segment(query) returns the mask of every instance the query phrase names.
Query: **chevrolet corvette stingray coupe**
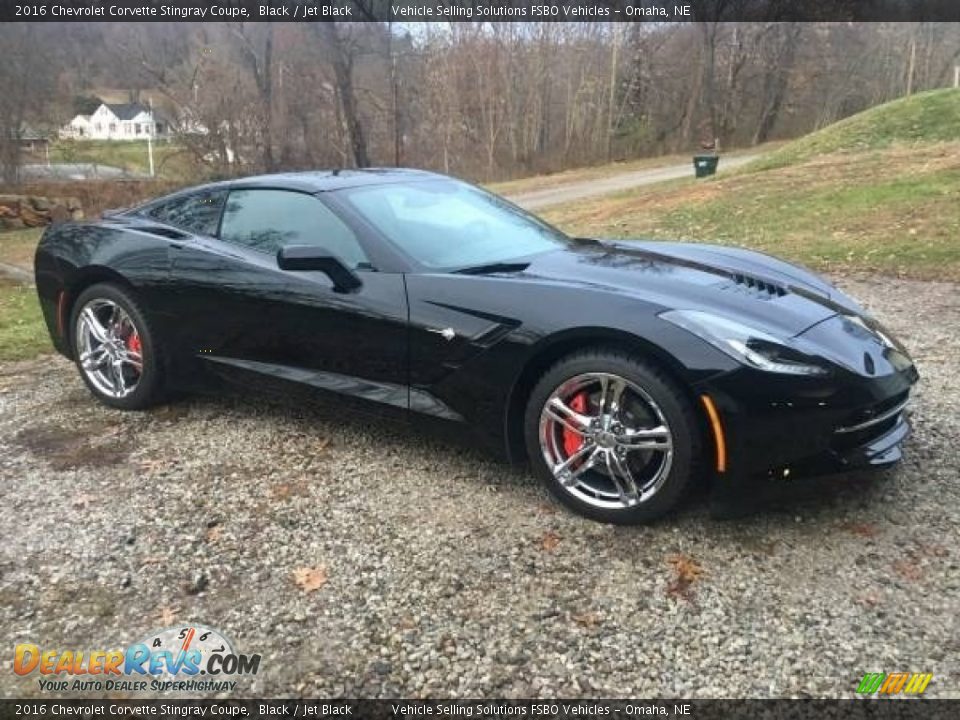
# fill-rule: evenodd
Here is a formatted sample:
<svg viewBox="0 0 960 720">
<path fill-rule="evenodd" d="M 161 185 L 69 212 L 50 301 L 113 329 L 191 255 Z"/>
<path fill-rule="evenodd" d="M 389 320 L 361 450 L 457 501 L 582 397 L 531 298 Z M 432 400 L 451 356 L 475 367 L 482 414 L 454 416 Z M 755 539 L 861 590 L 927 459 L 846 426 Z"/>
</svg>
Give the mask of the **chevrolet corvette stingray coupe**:
<svg viewBox="0 0 960 720">
<path fill-rule="evenodd" d="M 260 389 L 292 395 L 296 403 L 325 398 L 344 408 L 366 409 L 460 428 L 513 461 L 527 461 L 557 499 L 587 517 L 616 524 L 651 521 L 675 505 L 695 478 L 705 477 L 722 498 L 775 478 L 892 465 L 910 428 L 904 411 L 918 374 L 904 347 L 852 299 L 806 269 L 759 253 L 730 247 L 664 242 L 617 242 L 568 236 L 496 195 L 452 178 L 416 170 L 368 169 L 267 175 L 195 187 L 92 222 L 55 224 L 46 231 L 36 253 L 36 286 L 55 348 L 76 363 L 84 383 L 101 402 L 118 409 L 144 409 L 172 390 Z"/>
</svg>

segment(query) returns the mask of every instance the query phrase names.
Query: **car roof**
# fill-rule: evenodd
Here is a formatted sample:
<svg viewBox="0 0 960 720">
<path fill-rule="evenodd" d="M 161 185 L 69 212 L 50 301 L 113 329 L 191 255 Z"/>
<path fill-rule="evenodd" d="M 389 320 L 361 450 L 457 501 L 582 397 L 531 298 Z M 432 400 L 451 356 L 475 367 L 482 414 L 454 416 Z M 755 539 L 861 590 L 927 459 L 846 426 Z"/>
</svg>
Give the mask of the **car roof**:
<svg viewBox="0 0 960 720">
<path fill-rule="evenodd" d="M 339 169 L 267 174 L 235 179 L 202 187 L 246 187 L 279 188 L 315 193 L 324 192 L 359 186 L 386 184 L 434 179 L 450 179 L 445 176 L 427 171 L 403 168 L 366 168 L 362 169 Z M 198 187 L 191 190 L 202 189 Z"/>
</svg>

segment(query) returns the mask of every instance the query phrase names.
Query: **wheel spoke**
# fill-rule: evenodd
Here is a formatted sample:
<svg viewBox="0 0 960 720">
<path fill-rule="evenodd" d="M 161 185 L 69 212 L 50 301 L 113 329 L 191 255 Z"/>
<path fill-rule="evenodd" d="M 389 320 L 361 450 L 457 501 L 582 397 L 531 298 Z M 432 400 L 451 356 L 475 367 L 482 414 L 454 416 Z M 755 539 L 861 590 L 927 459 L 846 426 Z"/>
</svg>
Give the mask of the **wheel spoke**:
<svg viewBox="0 0 960 720">
<path fill-rule="evenodd" d="M 81 316 L 84 325 L 95 340 L 102 343 L 108 341 L 108 333 L 107 329 L 100 321 L 92 308 L 89 306 L 82 311 Z"/>
<path fill-rule="evenodd" d="M 118 305 L 114 304 L 111 307 L 111 312 L 106 324 L 106 328 L 111 337 L 118 338 L 121 330 L 124 317 L 125 317 Z"/>
<path fill-rule="evenodd" d="M 96 370 L 101 367 L 107 358 L 107 354 L 102 345 L 98 347 L 84 352 L 80 356 L 80 361 L 81 365 L 85 370 L 90 371 Z"/>
<path fill-rule="evenodd" d="M 141 353 L 126 348 L 119 356 L 120 362 L 128 364 L 139 371 L 142 371 L 142 357 Z"/>
<path fill-rule="evenodd" d="M 596 449 L 590 445 L 585 444 L 562 463 L 554 468 L 554 476 L 558 478 L 562 484 L 568 487 L 577 484 L 577 480 L 582 473 L 594 466 L 596 459 Z M 576 464 L 583 460 L 578 466 Z"/>
<path fill-rule="evenodd" d="M 639 450 L 668 450 L 672 448 L 671 434 L 668 428 L 663 425 L 648 429 L 628 429 L 616 437 L 618 446 L 628 451 Z"/>
<path fill-rule="evenodd" d="M 610 463 L 608 463 L 608 469 L 610 469 L 612 477 L 619 474 L 625 485 L 626 496 L 631 503 L 635 503 L 639 501 L 640 497 L 637 485 L 626 459 L 621 457 L 615 453 L 609 453 L 608 457 L 612 460 L 613 468 L 610 468 Z M 621 487 L 618 482 L 618 489 Z"/>
<path fill-rule="evenodd" d="M 122 363 L 119 359 L 115 359 L 109 364 L 110 372 L 109 371 L 110 381 L 114 388 L 117 395 L 122 396 L 126 394 L 126 385 L 123 376 L 122 367 Z"/>
<path fill-rule="evenodd" d="M 601 414 L 612 416 L 616 416 L 620 409 L 621 398 L 626 387 L 626 383 L 623 379 L 616 377 L 610 378 L 604 377 L 601 381 Z"/>
<path fill-rule="evenodd" d="M 545 409 L 545 413 L 553 420 L 560 423 L 567 429 L 580 435 L 584 435 L 589 429 L 591 421 L 590 417 L 577 412 L 570 407 L 558 397 L 554 397 L 549 402 Z"/>
</svg>

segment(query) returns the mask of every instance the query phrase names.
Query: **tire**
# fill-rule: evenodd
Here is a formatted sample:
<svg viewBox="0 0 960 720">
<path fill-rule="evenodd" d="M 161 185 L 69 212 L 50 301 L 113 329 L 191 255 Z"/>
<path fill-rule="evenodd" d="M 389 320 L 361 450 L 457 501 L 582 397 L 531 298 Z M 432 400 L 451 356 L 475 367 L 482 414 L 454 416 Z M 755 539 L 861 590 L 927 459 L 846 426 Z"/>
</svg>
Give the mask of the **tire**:
<svg viewBox="0 0 960 720">
<path fill-rule="evenodd" d="M 80 294 L 73 306 L 70 319 L 70 338 L 73 355 L 81 377 L 94 396 L 105 405 L 122 410 L 140 410 L 153 406 L 161 400 L 163 385 L 163 371 L 157 346 L 157 337 L 131 291 L 112 283 L 99 283 L 89 287 Z M 92 312 L 97 324 L 92 323 L 87 311 Z M 122 385 L 118 385 L 117 366 Z M 89 367 L 83 367 L 85 359 Z M 136 361 L 139 354 L 139 369 Z"/>
<path fill-rule="evenodd" d="M 627 525 L 648 523 L 664 515 L 678 503 L 698 471 L 702 447 L 700 425 L 689 399 L 670 377 L 649 362 L 618 350 L 597 348 L 576 353 L 561 359 L 542 376 L 529 397 L 524 419 L 525 444 L 533 472 L 560 502 L 583 516 L 602 522 Z"/>
</svg>

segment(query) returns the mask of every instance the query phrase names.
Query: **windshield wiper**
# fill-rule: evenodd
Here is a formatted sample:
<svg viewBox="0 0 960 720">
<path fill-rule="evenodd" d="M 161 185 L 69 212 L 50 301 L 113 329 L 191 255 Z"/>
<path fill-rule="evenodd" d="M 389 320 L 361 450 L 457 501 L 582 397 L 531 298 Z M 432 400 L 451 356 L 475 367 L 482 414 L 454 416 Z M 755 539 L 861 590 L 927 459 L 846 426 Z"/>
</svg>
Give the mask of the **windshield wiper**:
<svg viewBox="0 0 960 720">
<path fill-rule="evenodd" d="M 530 264 L 529 262 L 499 262 L 461 268 L 453 272 L 457 274 L 480 275 L 487 274 L 513 272 L 520 272 L 528 268 Z"/>
</svg>

